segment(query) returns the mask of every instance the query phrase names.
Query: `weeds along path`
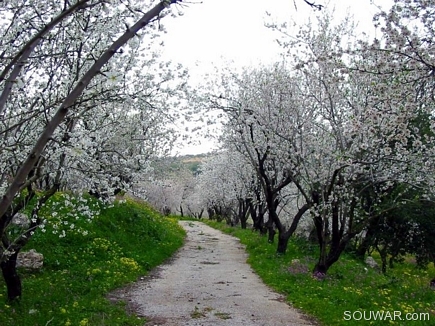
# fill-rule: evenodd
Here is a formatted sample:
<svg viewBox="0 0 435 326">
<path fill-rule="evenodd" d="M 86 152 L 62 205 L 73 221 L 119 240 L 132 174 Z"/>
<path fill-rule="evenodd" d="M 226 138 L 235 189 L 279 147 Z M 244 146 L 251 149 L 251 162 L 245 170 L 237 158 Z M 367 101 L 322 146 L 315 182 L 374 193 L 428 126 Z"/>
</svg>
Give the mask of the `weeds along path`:
<svg viewBox="0 0 435 326">
<path fill-rule="evenodd" d="M 247 255 L 238 239 L 223 233 L 199 222 L 181 221 L 180 224 L 187 230 L 187 236 L 185 244 L 177 253 L 170 262 L 159 267 L 147 277 L 126 289 L 116 291 L 113 295 L 115 298 L 127 301 L 128 307 L 139 316 L 145 316 L 148 321 L 145 325 L 177 325 L 181 326 L 190 325 L 268 325 L 272 326 L 289 325 L 313 325 L 308 319 L 285 303 L 285 299 L 278 294 L 271 291 L 252 270 L 250 266 L 246 263 Z"/>
</svg>

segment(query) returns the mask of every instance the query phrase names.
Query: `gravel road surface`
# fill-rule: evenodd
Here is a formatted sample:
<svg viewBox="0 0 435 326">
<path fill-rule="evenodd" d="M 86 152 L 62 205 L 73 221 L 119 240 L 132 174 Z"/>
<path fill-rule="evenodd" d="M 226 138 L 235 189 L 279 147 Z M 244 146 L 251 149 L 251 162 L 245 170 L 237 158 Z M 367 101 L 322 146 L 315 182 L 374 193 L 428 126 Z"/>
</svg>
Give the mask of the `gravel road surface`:
<svg viewBox="0 0 435 326">
<path fill-rule="evenodd" d="M 253 271 L 246 262 L 247 254 L 237 238 L 227 235 L 200 222 L 179 221 L 188 233 L 185 244 L 168 263 L 159 267 L 142 280 L 127 288 L 116 291 L 111 295 L 111 299 L 127 301 L 129 309 L 139 316 L 145 316 L 149 321 L 144 325 L 166 325 L 170 326 L 201 325 L 229 325 L 233 326 L 242 325 L 250 326 L 261 325 L 267 326 L 296 325 L 315 325 L 315 323 L 285 303 L 285 298 L 269 289 Z"/>
</svg>

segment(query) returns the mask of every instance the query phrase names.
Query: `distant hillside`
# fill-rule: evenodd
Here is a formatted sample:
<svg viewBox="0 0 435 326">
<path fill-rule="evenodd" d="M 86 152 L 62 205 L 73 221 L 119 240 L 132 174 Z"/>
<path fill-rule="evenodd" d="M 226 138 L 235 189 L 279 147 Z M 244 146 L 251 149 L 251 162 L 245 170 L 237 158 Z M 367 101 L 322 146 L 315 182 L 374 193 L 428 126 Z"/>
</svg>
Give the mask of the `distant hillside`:
<svg viewBox="0 0 435 326">
<path fill-rule="evenodd" d="M 201 164 L 209 155 L 207 154 L 200 154 L 198 155 L 188 155 L 169 157 L 163 158 L 153 163 L 154 173 L 158 176 L 162 177 L 165 176 L 167 177 L 174 173 L 178 173 L 183 170 L 189 170 L 192 174 L 196 175 Z"/>
<path fill-rule="evenodd" d="M 188 155 L 179 157 L 181 164 L 182 164 L 195 175 L 198 173 L 198 170 L 201 164 L 208 156 L 207 154 L 201 154 L 199 155 Z"/>
<path fill-rule="evenodd" d="M 202 162 L 206 156 L 207 155 L 202 154 L 200 155 L 191 155 L 179 157 L 182 162 L 185 163 L 198 162 Z"/>
</svg>

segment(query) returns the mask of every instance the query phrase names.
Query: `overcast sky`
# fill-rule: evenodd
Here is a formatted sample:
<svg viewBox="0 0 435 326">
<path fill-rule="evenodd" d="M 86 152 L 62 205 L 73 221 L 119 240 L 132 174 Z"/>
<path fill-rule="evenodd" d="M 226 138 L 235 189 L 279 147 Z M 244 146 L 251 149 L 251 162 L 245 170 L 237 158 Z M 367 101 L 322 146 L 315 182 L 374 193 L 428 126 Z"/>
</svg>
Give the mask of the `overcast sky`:
<svg viewBox="0 0 435 326">
<path fill-rule="evenodd" d="M 162 21 L 168 33 L 163 37 L 165 45 L 163 51 L 163 58 L 178 62 L 188 67 L 195 81 L 201 81 L 201 75 L 211 70 L 214 65 L 218 66 L 230 62 L 237 66 L 255 65 L 261 63 L 271 63 L 279 59 L 280 49 L 276 42 L 277 34 L 264 26 L 264 22 L 273 20 L 277 22 L 292 21 L 302 24 L 319 13 L 306 4 L 303 0 L 183 0 L 189 5 L 183 8 L 184 15 L 174 19 L 166 18 Z M 349 13 L 359 22 L 359 30 L 369 33 L 375 33 L 372 24 L 372 18 L 377 9 L 372 5 L 370 0 L 309 0 L 327 6 L 329 10 L 335 7 L 337 21 Z M 194 148 L 189 148 L 181 152 L 185 153 L 198 153 L 206 151 L 208 144 Z M 375 0 L 376 4 L 387 6 L 391 4 L 391 0 Z M 270 13 L 270 17 L 265 13 Z"/>
</svg>

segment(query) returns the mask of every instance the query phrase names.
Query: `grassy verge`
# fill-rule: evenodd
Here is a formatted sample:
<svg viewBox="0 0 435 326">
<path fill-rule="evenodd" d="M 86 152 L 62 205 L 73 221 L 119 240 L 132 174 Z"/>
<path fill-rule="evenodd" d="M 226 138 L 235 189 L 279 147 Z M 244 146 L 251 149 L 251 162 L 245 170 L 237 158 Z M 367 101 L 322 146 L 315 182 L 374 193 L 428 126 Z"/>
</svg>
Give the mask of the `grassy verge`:
<svg viewBox="0 0 435 326">
<path fill-rule="evenodd" d="M 321 281 L 312 278 L 310 272 L 314 266 L 317 255 L 317 247 L 297 239 L 291 239 L 285 256 L 279 256 L 275 254 L 276 246 L 268 243 L 266 238 L 251 231 L 228 227 L 222 223 L 206 222 L 212 226 L 237 237 L 245 244 L 249 255 L 248 261 L 264 282 L 277 291 L 286 295 L 289 303 L 317 319 L 324 325 L 413 325 L 435 325 L 435 291 L 429 288 L 430 279 L 435 276 L 435 269 L 433 265 L 429 266 L 428 270 L 419 270 L 411 263 L 398 264 L 385 275 L 369 268 L 346 254 L 331 268 L 326 279 Z M 383 311 L 383 321 L 380 320 L 380 315 Z M 420 320 L 406 320 L 406 317 Z M 374 313 L 378 313 L 376 320 Z"/>
<path fill-rule="evenodd" d="M 127 314 L 122 304 L 116 305 L 110 303 L 106 298 L 109 291 L 133 281 L 172 255 L 183 244 L 184 232 L 177 224 L 175 220 L 162 217 L 144 204 L 129 200 L 124 203 L 118 203 L 110 207 L 100 207 L 101 213 L 91 220 L 89 212 L 97 209 L 98 203 L 90 199 L 85 206 L 81 205 L 80 218 L 76 219 L 76 214 L 71 214 L 71 206 L 66 207 L 60 193 L 50 203 L 44 213 L 50 218 L 60 222 L 47 225 L 45 232 L 37 231 L 26 249 L 34 248 L 44 255 L 44 268 L 38 272 L 20 270 L 23 283 L 23 295 L 19 303 L 9 305 L 5 299 L 6 289 L 2 278 L 0 282 L 0 326 L 51 325 L 77 325 L 81 326 L 116 325 L 143 325 L 144 321 Z"/>
</svg>

